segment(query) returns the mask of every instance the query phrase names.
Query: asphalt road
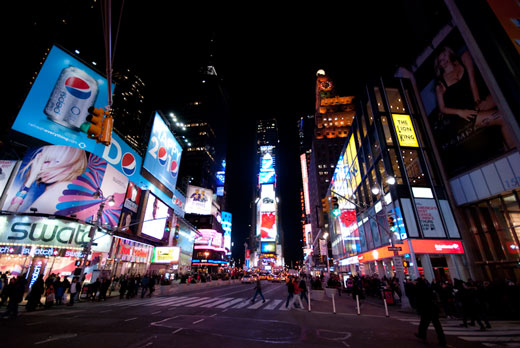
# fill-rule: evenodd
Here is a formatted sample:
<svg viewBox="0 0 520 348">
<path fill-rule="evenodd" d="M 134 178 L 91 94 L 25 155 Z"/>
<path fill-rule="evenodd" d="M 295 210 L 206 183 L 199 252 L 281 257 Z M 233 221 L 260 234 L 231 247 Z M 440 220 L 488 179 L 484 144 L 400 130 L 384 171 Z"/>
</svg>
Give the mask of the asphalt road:
<svg viewBox="0 0 520 348">
<path fill-rule="evenodd" d="M 284 284 L 264 282 L 263 291 L 266 300 L 265 304 L 259 299 L 253 304 L 249 301 L 254 293 L 253 284 L 238 284 L 187 290 L 168 296 L 157 296 L 143 299 L 139 297 L 127 300 L 114 297 L 104 302 L 82 302 L 72 307 L 56 306 L 51 309 L 25 313 L 21 306 L 19 318 L 13 319 L 0 320 L 0 347 L 12 348 L 25 347 L 85 347 L 94 348 L 111 347 L 139 348 L 150 347 L 245 347 L 249 348 L 270 346 L 281 347 L 400 347 L 398 348 L 428 346 L 414 337 L 418 323 L 418 317 L 412 313 L 404 313 L 395 308 L 391 307 L 387 318 L 381 305 L 363 300 L 359 316 L 355 302 L 349 296 L 335 297 L 334 315 L 331 298 L 311 302 L 311 313 L 304 301 L 305 309 L 285 309 L 287 291 Z M 472 347 L 481 346 L 482 339 L 492 335 L 494 344 L 509 345 L 520 342 L 519 322 L 506 322 L 486 333 L 480 333 L 473 328 L 467 329 L 459 328 L 456 322 L 445 322 L 449 345 L 453 347 Z M 429 346 L 437 346 L 435 331 L 430 330 L 428 340 Z"/>
</svg>

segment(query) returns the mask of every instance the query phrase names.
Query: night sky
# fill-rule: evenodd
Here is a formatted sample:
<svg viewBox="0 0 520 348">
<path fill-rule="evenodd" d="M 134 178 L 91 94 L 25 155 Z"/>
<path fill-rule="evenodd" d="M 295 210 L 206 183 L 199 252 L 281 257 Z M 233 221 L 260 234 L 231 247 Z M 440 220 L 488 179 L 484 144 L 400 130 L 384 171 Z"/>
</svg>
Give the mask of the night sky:
<svg viewBox="0 0 520 348">
<path fill-rule="evenodd" d="M 255 119 L 274 118 L 278 120 L 280 141 L 278 182 L 282 204 L 281 216 L 285 238 L 286 261 L 290 263 L 301 257 L 300 195 L 301 175 L 299 164 L 297 121 L 300 116 L 314 114 L 315 72 L 322 68 L 331 76 L 341 96 L 355 94 L 365 79 L 378 74 L 392 72 L 398 63 L 407 64 L 405 58 L 411 47 L 412 38 L 401 10 L 385 1 L 364 1 L 360 4 L 337 5 L 324 3 L 318 6 L 287 5 L 265 2 L 239 7 L 205 7 L 201 5 L 177 6 L 165 1 L 145 2 L 125 1 L 115 54 L 114 71 L 127 66 L 141 76 L 147 85 L 146 98 L 158 109 L 175 111 L 190 93 L 200 67 L 208 62 L 210 37 L 215 39 L 213 63 L 229 94 L 231 119 L 228 143 L 228 209 L 233 215 L 234 258 L 243 258 L 243 239 L 248 235 L 251 216 L 249 205 L 252 198 L 254 134 Z M 10 101 L 6 111 L 10 118 L 16 114 L 28 90 L 29 83 L 45 51 L 54 41 L 70 51 L 80 49 L 81 57 L 88 61 L 97 60 L 99 70 L 103 72 L 104 44 L 98 2 L 90 9 L 91 1 L 56 1 L 51 4 L 44 2 L 24 2 L 7 15 L 1 26 L 5 34 L 4 57 L 7 61 L 5 76 L 10 87 L 5 100 Z M 119 1 L 113 1 L 113 24 L 116 28 L 121 6 Z"/>
</svg>

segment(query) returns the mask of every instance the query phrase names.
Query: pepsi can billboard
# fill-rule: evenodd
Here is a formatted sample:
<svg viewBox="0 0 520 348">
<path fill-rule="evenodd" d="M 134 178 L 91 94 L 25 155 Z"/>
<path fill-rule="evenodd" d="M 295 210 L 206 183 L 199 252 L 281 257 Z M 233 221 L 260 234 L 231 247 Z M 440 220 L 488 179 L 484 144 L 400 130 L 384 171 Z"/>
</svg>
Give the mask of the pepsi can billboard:
<svg viewBox="0 0 520 348">
<path fill-rule="evenodd" d="M 176 184 L 182 152 L 182 148 L 173 135 L 166 124 L 158 113 L 156 112 L 146 154 L 143 163 L 143 167 L 153 176 L 171 191 L 175 191 Z"/>
<path fill-rule="evenodd" d="M 108 102 L 108 91 L 106 79 L 101 75 L 65 51 L 53 45 L 22 106 L 13 125 L 12 129 L 39 139 L 51 144 L 71 146 L 95 153 L 96 141 L 88 138 L 87 134 L 80 132 L 79 127 L 85 121 L 90 106 L 104 108 Z"/>
</svg>

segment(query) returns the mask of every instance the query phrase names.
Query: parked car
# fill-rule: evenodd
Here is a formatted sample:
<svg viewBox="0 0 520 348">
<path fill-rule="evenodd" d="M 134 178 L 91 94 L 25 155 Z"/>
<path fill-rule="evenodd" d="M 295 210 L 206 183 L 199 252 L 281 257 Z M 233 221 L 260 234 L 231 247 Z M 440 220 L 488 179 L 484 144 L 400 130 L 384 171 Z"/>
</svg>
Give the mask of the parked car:
<svg viewBox="0 0 520 348">
<path fill-rule="evenodd" d="M 275 282 L 282 282 L 282 279 L 280 275 L 274 275 L 273 277 L 272 275 L 272 280 L 270 281 Z"/>
</svg>

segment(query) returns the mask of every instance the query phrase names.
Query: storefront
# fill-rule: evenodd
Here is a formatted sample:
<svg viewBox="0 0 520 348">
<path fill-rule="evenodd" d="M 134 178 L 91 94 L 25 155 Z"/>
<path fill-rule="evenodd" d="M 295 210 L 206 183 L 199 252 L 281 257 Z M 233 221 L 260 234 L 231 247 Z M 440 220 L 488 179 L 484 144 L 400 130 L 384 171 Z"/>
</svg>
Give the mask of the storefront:
<svg viewBox="0 0 520 348">
<path fill-rule="evenodd" d="M 155 246 L 120 237 L 114 236 L 114 238 L 110 253 L 110 257 L 105 268 L 111 270 L 112 275 L 116 276 L 129 274 L 136 275 L 144 275 L 148 271 L 153 254 L 154 247 Z"/>
<path fill-rule="evenodd" d="M 39 274 L 43 274 L 44 278 L 53 273 L 62 277 L 72 275 L 85 256 L 83 252 L 84 247 L 89 240 L 88 236 L 91 226 L 71 219 L 60 218 L 34 214 L 0 215 L 0 272 L 7 272 L 14 276 L 27 273 L 27 279 L 36 279 Z M 110 235 L 97 231 L 94 237 L 95 244 L 89 257 L 90 264 L 85 271 L 87 278 L 92 271 L 103 267 L 103 262 L 107 258 L 112 239 Z"/>
</svg>

